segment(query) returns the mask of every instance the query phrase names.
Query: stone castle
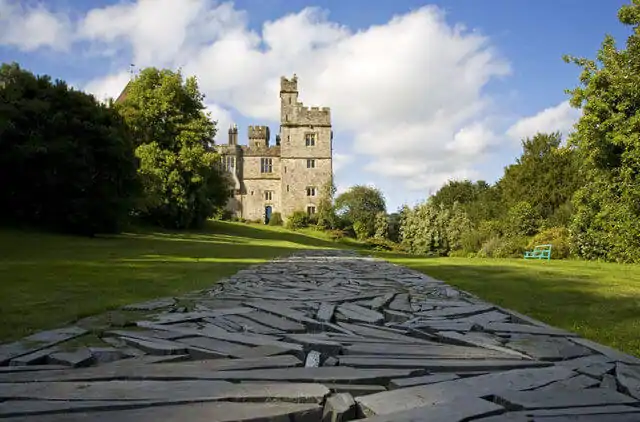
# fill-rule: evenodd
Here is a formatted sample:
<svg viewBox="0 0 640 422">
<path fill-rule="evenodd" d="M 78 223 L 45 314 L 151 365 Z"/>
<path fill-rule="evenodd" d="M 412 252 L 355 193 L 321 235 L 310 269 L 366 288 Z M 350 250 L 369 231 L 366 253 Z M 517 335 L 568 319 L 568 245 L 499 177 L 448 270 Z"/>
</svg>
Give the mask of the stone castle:
<svg viewBox="0 0 640 422">
<path fill-rule="evenodd" d="M 268 126 L 248 126 L 248 145 L 239 145 L 237 125 L 229 129 L 228 143 L 216 145 L 216 149 L 222 156 L 222 166 L 233 176 L 234 190 L 225 208 L 235 216 L 249 220 L 259 220 L 268 222 L 273 212 L 279 212 L 285 220 L 295 211 L 304 211 L 309 214 L 316 213 L 321 192 L 332 177 L 332 142 L 333 134 L 329 107 L 305 107 L 298 97 L 298 81 L 295 73 L 291 79 L 281 77 L 280 88 L 280 129 L 275 138 L 275 145 L 270 145 L 270 132 Z"/>
</svg>

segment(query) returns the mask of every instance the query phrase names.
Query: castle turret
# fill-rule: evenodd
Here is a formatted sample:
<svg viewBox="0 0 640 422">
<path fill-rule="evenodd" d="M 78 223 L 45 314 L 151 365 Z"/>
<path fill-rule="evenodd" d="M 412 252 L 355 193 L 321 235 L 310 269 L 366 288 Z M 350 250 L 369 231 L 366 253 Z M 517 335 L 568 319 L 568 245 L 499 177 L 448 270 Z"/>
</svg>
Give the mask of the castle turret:
<svg viewBox="0 0 640 422">
<path fill-rule="evenodd" d="M 269 147 L 270 133 L 268 126 L 249 126 L 248 129 L 249 147 L 260 147 L 267 148 Z"/>
<path fill-rule="evenodd" d="M 238 131 L 237 125 L 235 124 L 234 124 L 230 126 L 228 133 L 228 144 L 231 145 L 237 145 Z"/>
<path fill-rule="evenodd" d="M 285 77 L 281 77 L 281 87 L 280 91 L 281 105 L 281 124 L 285 124 L 296 120 L 296 112 L 298 104 L 298 86 L 297 84 L 298 80 L 296 75 L 294 74 L 292 78 L 288 79 Z"/>
</svg>

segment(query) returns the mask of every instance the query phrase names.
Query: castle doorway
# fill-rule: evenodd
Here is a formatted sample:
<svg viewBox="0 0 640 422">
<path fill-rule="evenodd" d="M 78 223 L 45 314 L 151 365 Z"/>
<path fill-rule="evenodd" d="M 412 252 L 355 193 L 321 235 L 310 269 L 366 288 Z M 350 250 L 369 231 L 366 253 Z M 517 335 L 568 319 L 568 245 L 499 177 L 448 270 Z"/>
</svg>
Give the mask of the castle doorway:
<svg viewBox="0 0 640 422">
<path fill-rule="evenodd" d="M 265 209 L 265 224 L 268 224 L 270 220 L 272 213 L 272 207 L 270 206 L 266 206 Z"/>
</svg>

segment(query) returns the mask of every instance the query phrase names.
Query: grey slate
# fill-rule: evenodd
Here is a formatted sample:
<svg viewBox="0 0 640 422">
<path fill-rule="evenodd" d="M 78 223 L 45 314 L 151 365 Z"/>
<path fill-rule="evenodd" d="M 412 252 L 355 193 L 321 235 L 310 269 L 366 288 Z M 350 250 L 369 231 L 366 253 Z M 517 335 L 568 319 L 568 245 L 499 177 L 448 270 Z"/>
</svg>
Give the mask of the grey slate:
<svg viewBox="0 0 640 422">
<path fill-rule="evenodd" d="M 324 406 L 322 418 L 322 422 L 344 422 L 352 420 L 356 417 L 356 404 L 350 393 L 339 393 L 329 397 Z"/>
<path fill-rule="evenodd" d="M 555 389 L 547 390 L 525 391 L 503 391 L 497 394 L 500 403 L 505 402 L 512 406 L 527 409 L 541 409 L 607 405 L 628 404 L 637 403 L 635 399 L 617 392 L 607 389 L 592 388 L 594 389 L 572 390 Z"/>
<path fill-rule="evenodd" d="M 58 364 L 67 365 L 75 367 L 89 366 L 93 361 L 93 355 L 91 351 L 87 348 L 80 348 L 75 351 L 71 352 L 60 352 L 52 353 L 49 357 L 49 361 L 54 364 Z"/>
<path fill-rule="evenodd" d="M 469 397 L 471 398 L 455 399 L 449 402 L 438 403 L 438 402 L 404 411 L 394 412 L 362 419 L 362 421 L 371 422 L 457 422 L 466 421 L 473 417 L 478 417 L 495 414 L 503 411 L 502 407 L 489 401 L 478 398 Z"/>
<path fill-rule="evenodd" d="M 335 310 L 336 305 L 334 303 L 330 303 L 324 302 L 325 303 L 321 303 L 320 307 L 318 310 L 316 317 L 319 321 L 325 322 L 329 322 L 332 318 Z"/>
<path fill-rule="evenodd" d="M 320 419 L 322 412 L 322 407 L 312 403 L 305 404 L 287 403 L 243 403 L 221 402 L 206 402 L 202 403 L 184 404 L 167 406 L 147 407 L 139 409 L 119 410 L 87 413 L 83 412 L 34 416 L 28 421 L 37 422 L 112 422 L 171 421 L 180 422 L 184 421 L 195 422 L 287 422 L 305 422 Z M 7 422 L 13 422 L 24 421 L 24 417 L 3 419 Z"/>
<path fill-rule="evenodd" d="M 433 384 L 439 382 L 448 381 L 460 378 L 458 375 L 450 373 L 440 373 L 438 374 L 431 374 L 418 377 L 394 379 L 390 381 L 389 385 L 390 389 L 404 388 L 419 385 Z"/>
<path fill-rule="evenodd" d="M 623 390 L 636 399 L 640 400 L 640 370 L 636 367 L 631 366 L 617 361 L 616 366 L 616 377 L 618 382 L 623 389 Z"/>
</svg>

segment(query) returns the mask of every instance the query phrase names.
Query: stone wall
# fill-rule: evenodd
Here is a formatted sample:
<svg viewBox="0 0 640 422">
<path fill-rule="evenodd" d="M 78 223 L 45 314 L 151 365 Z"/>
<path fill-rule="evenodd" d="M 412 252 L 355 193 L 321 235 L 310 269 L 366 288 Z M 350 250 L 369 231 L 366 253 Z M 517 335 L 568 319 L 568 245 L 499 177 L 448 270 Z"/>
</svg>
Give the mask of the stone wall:
<svg viewBox="0 0 640 422">
<path fill-rule="evenodd" d="M 246 189 L 246 193 L 238 196 L 242 206 L 242 210 L 241 217 L 250 220 L 263 220 L 266 206 L 271 205 L 273 212 L 281 212 L 280 206 L 281 202 L 281 192 L 280 194 L 281 183 L 279 179 L 274 179 L 270 180 L 264 179 L 258 179 L 254 180 L 245 180 L 244 185 Z M 265 198 L 265 191 L 272 191 L 272 200 L 266 200 Z"/>
<path fill-rule="evenodd" d="M 331 178 L 332 170 L 331 172 L 332 163 L 330 158 L 315 158 L 315 168 L 307 169 L 307 159 L 295 158 L 282 158 L 281 163 L 283 170 L 281 191 L 282 193 L 282 212 L 284 219 L 296 211 L 306 211 L 308 205 L 313 205 L 317 207 L 323 187 Z M 316 196 L 312 197 L 307 196 L 306 188 L 312 186 L 316 188 Z M 286 166 L 286 173 L 283 172 Z"/>
</svg>

